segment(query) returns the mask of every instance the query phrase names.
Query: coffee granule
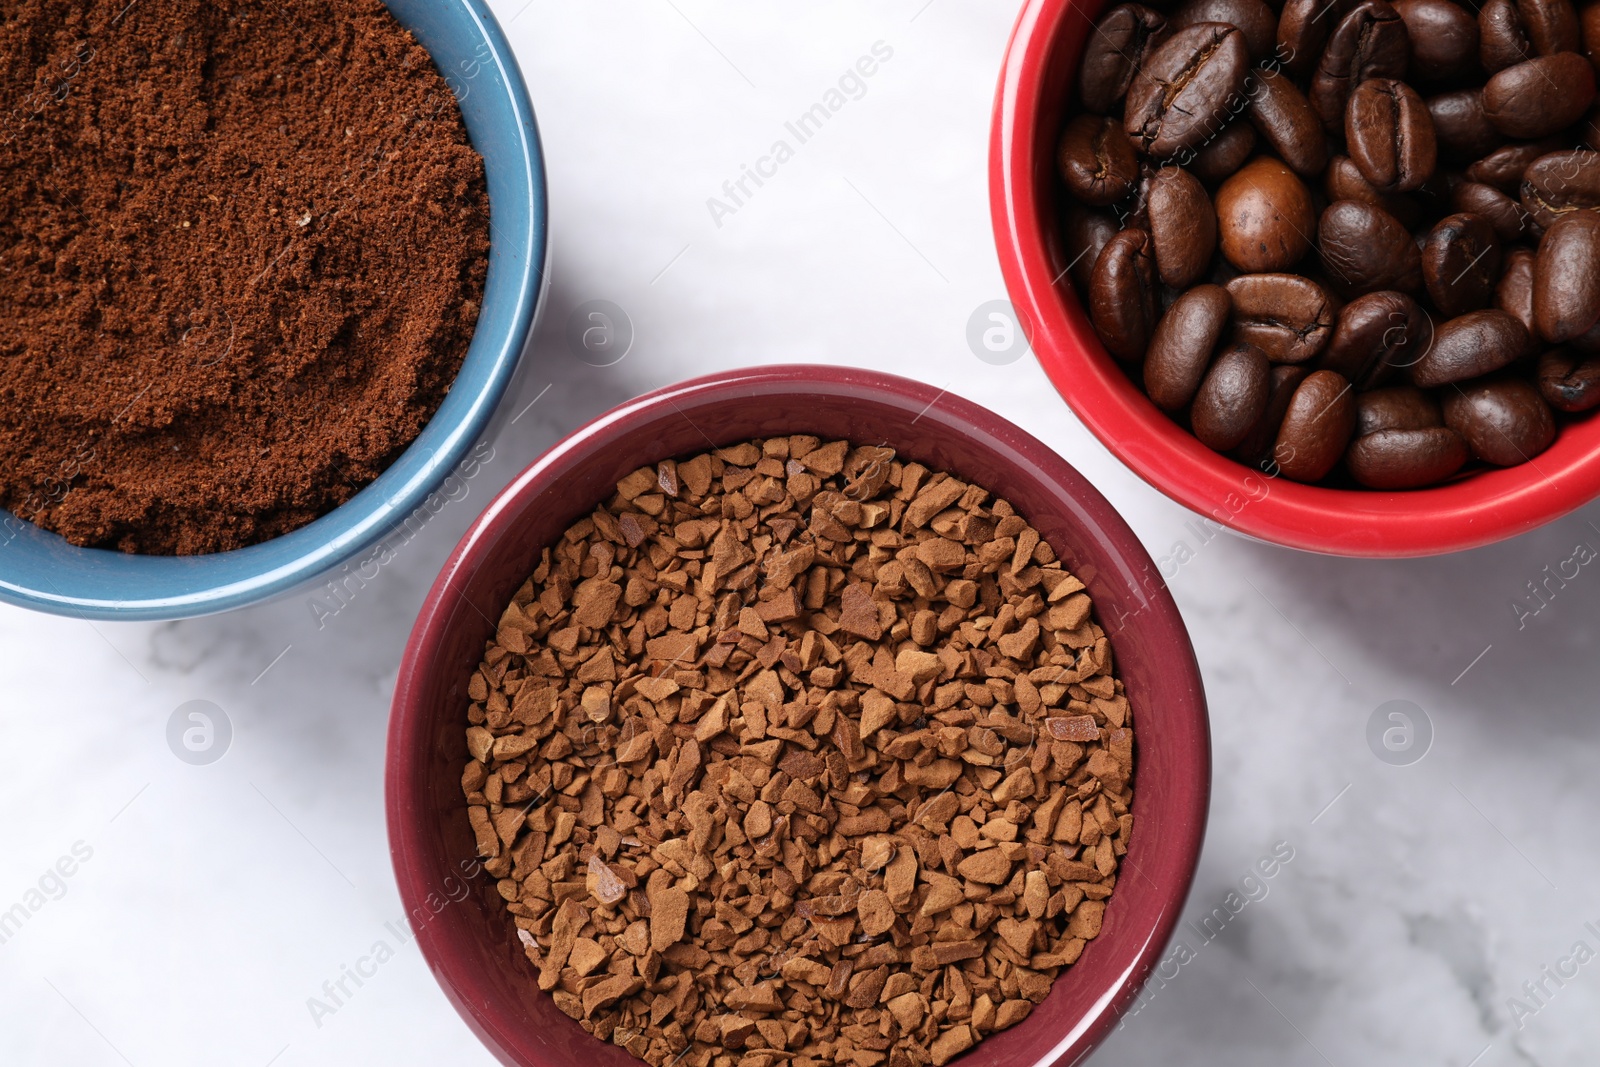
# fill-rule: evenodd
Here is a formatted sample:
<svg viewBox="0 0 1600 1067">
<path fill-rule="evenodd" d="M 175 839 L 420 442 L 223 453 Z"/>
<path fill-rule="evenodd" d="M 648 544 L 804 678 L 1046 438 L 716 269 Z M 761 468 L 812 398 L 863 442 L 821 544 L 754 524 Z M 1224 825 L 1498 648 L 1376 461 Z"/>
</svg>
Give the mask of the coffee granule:
<svg viewBox="0 0 1600 1067">
<path fill-rule="evenodd" d="M 795 436 L 748 442 L 634 471 L 602 506 L 567 530 L 507 606 L 481 665 L 470 677 L 464 793 L 477 844 L 546 993 L 588 1031 L 655 1065 L 938 1067 L 993 1032 L 1021 1022 L 1099 931 L 1132 830 L 1132 712 L 1084 586 L 1005 500 L 880 448 Z"/>
<path fill-rule="evenodd" d="M 294 530 L 343 502 L 381 473 L 432 417 L 459 368 L 476 321 L 487 267 L 488 205 L 482 160 L 468 142 L 456 99 L 426 52 L 377 0 L 137 0 L 14 0 L 0 11 L 0 276 L 0 505 L 78 544 L 154 554 L 189 554 L 237 548 Z"/>
</svg>

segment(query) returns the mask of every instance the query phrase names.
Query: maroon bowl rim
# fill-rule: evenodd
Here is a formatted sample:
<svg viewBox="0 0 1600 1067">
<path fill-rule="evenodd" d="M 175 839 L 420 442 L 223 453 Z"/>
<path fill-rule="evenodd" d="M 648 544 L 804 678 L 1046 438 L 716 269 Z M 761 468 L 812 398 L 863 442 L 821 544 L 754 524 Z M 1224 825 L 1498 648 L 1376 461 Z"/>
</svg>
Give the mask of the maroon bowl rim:
<svg viewBox="0 0 1600 1067">
<path fill-rule="evenodd" d="M 515 532 L 518 508 L 512 505 L 528 494 L 538 495 L 571 462 L 658 415 L 665 406 L 680 411 L 686 401 L 749 402 L 754 394 L 833 394 L 927 414 L 935 409 L 967 424 L 966 433 L 1034 477 L 1060 486 L 1085 524 L 1100 530 L 1106 551 L 1123 569 L 1119 580 L 1136 589 L 1143 601 L 1128 626 L 1152 633 L 1152 641 L 1171 649 L 1167 669 L 1180 676 L 1182 697 L 1160 710 L 1159 729 L 1179 735 L 1190 758 L 1172 777 L 1162 815 L 1168 823 L 1162 855 L 1161 907 L 1137 947 L 1116 949 L 1128 962 L 1097 1000 L 1095 1014 L 1079 1019 L 1037 1065 L 1074 1065 L 1103 1041 L 1138 995 L 1176 929 L 1198 865 L 1209 808 L 1211 773 L 1209 722 L 1202 679 L 1187 630 L 1166 585 L 1149 577 L 1158 573 L 1147 551 L 1115 509 L 1074 467 L 1044 443 L 995 413 L 942 389 L 899 376 L 857 368 L 797 364 L 749 368 L 718 373 L 663 387 L 621 404 L 570 433 L 533 461 L 494 498 L 457 543 L 429 591 L 407 642 L 395 684 L 385 758 L 385 807 L 392 863 L 401 899 L 423 958 L 449 1000 L 483 1044 L 506 1064 L 524 1063 L 515 1035 L 525 1028 L 493 1011 L 488 987 L 470 961 L 470 952 L 440 935 L 439 924 L 415 920 L 435 886 L 428 878 L 422 827 L 430 815 L 414 801 L 426 792 L 428 728 L 438 712 L 424 703 L 425 680 L 445 640 L 442 626 L 464 595 L 459 580 L 489 547 Z"/>
</svg>

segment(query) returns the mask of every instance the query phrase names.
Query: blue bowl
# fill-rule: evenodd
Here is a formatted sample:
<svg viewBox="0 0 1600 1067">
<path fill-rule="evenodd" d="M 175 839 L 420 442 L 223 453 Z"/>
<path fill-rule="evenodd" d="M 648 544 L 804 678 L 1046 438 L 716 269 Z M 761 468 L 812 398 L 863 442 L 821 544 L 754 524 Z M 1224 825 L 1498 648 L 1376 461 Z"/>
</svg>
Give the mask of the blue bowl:
<svg viewBox="0 0 1600 1067">
<path fill-rule="evenodd" d="M 428 49 L 459 103 L 472 144 L 484 158 L 491 209 L 490 261 L 479 320 L 463 365 L 441 406 L 419 436 L 381 476 L 341 506 L 304 527 L 269 541 L 229 552 L 183 557 L 142 556 L 73 546 L 60 537 L 0 510 L 0 600 L 52 613 L 92 619 L 163 620 L 221 612 L 300 590 L 393 534 L 401 537 L 439 508 L 440 488 L 454 471 L 459 481 L 474 474 L 474 446 L 483 438 L 529 340 L 544 284 L 547 250 L 547 200 L 540 142 L 528 93 L 512 51 L 485 0 L 385 0 L 393 15 Z M 363 570 L 386 563 L 385 549 L 363 560 Z"/>
</svg>

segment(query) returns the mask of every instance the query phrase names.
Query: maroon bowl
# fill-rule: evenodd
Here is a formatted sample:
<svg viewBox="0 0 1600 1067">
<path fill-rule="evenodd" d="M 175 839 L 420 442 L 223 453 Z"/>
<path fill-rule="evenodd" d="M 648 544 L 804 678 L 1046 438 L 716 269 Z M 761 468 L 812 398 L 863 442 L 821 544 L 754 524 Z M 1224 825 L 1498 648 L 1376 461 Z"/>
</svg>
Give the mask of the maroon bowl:
<svg viewBox="0 0 1600 1067">
<path fill-rule="evenodd" d="M 1151 560 L 1122 519 L 1080 474 L 1044 444 L 990 411 L 921 383 L 863 370 L 816 366 L 779 366 L 723 373 L 658 390 L 603 414 L 556 445 L 519 475 L 474 523 L 449 558 L 419 613 L 398 676 L 388 739 L 386 792 L 391 851 L 400 892 L 423 956 L 460 1014 L 502 1062 L 523 1067 L 632 1067 L 638 1062 L 619 1047 L 593 1039 L 542 993 L 491 878 L 480 872 L 459 780 L 465 764 L 466 684 L 508 600 L 537 564 L 540 550 L 610 494 L 617 480 L 641 465 L 755 437 L 799 433 L 889 445 L 903 456 L 984 486 L 1014 504 L 1087 585 L 1136 714 L 1135 828 L 1101 932 L 1025 1022 L 987 1038 L 960 1059 L 963 1064 L 1017 1067 L 1074 1063 L 1101 1041 L 1136 995 L 1174 930 L 1195 872 L 1211 788 L 1208 724 L 1201 679 L 1185 627 Z"/>
</svg>

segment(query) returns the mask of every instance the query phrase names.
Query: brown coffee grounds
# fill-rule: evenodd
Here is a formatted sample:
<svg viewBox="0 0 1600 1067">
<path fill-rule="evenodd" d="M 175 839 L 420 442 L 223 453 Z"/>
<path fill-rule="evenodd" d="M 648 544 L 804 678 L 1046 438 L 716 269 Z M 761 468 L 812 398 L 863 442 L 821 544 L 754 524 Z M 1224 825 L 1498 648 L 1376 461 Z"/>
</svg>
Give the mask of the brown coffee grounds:
<svg viewBox="0 0 1600 1067">
<path fill-rule="evenodd" d="M 0 10 L 0 240 L 0 505 L 79 544 L 158 554 L 213 552 L 258 542 L 297 528 L 348 499 L 385 469 L 431 418 L 459 368 L 478 314 L 487 263 L 488 207 L 482 160 L 469 144 L 455 98 L 426 53 L 377 0 L 10 0 Z"/>
<path fill-rule="evenodd" d="M 1131 710 L 1085 588 L 1005 500 L 876 447 L 798 436 L 751 442 L 633 472 L 602 506 L 567 530 L 507 606 L 481 665 L 470 677 L 464 793 L 477 844 L 545 991 L 588 1031 L 655 1065 L 916 1067 L 944 1064 L 991 1033 L 1023 1021 L 1099 931 L 1133 827 Z"/>
</svg>

